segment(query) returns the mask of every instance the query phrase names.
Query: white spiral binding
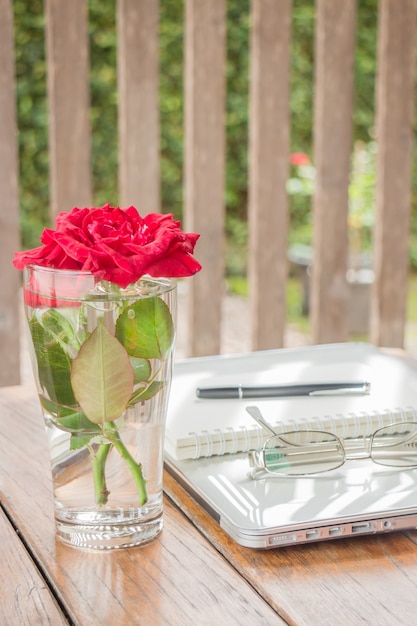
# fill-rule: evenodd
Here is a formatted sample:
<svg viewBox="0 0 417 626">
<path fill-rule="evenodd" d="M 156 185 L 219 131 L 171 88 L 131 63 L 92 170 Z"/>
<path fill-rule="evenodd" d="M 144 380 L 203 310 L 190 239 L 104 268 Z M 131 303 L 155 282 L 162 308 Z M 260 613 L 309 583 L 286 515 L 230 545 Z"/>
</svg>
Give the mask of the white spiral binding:
<svg viewBox="0 0 417 626">
<path fill-rule="evenodd" d="M 231 454 L 236 454 L 239 450 L 239 445 L 238 440 L 237 433 L 235 429 L 231 427 L 227 427 L 227 432 L 230 432 L 232 439 L 232 445 Z"/>
<path fill-rule="evenodd" d="M 298 420 L 292 419 L 271 425 L 277 434 L 285 432 L 305 430 L 317 430 L 334 433 L 344 439 L 370 436 L 378 429 L 391 424 L 417 420 L 417 410 L 413 407 L 379 410 L 343 414 L 315 416 Z M 199 433 L 195 432 L 188 433 L 194 438 L 195 450 L 192 459 L 197 459 L 201 457 L 221 456 L 227 453 L 234 454 L 241 452 L 246 452 L 251 449 L 260 449 L 269 435 L 257 426 L 251 428 L 241 424 L 238 428 L 228 427 L 224 430 L 216 429 L 212 431 L 204 430 Z M 228 442 L 230 442 L 230 450 L 226 450 Z"/>
<path fill-rule="evenodd" d="M 244 441 L 241 447 L 242 448 L 242 452 L 246 452 L 250 449 L 250 445 L 249 430 L 246 426 L 239 426 L 239 432 L 243 433 L 244 439 Z"/>
<path fill-rule="evenodd" d="M 201 451 L 200 440 L 199 435 L 195 432 L 190 432 L 189 434 L 194 437 L 195 443 L 195 452 L 193 456 L 192 457 L 193 460 L 199 459 L 201 455 Z"/>
<path fill-rule="evenodd" d="M 219 451 L 218 453 L 220 456 L 225 454 L 226 452 L 226 443 L 223 431 L 220 429 L 215 429 L 214 433 L 218 434 L 219 440 Z"/>
<path fill-rule="evenodd" d="M 207 450 L 206 454 L 204 454 L 204 456 L 209 457 L 213 455 L 213 440 L 209 432 L 210 431 L 205 430 L 201 432 L 204 436 L 206 440 Z"/>
</svg>

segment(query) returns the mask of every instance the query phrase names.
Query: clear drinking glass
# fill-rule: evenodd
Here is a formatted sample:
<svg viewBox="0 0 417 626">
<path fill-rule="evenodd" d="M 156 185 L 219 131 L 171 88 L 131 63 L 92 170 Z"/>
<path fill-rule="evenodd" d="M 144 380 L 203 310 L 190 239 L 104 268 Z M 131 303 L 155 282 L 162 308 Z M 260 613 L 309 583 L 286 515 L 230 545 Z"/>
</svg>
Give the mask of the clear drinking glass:
<svg viewBox="0 0 417 626">
<path fill-rule="evenodd" d="M 90 273 L 29 266 L 25 269 L 24 299 L 29 332 L 31 358 L 49 445 L 54 494 L 57 535 L 64 541 L 75 546 L 96 549 L 120 548 L 148 543 L 158 535 L 163 526 L 162 503 L 163 445 L 166 414 L 170 388 L 175 337 L 176 285 L 174 280 L 145 277 L 124 289 L 106 281 L 98 281 Z"/>
</svg>

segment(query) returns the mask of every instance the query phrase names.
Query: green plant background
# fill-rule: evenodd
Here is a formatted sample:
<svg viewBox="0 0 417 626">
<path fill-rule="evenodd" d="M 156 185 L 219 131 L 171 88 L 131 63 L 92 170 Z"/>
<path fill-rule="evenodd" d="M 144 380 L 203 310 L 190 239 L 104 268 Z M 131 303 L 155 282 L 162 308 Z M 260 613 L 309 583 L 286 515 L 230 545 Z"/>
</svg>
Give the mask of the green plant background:
<svg viewBox="0 0 417 626">
<path fill-rule="evenodd" d="M 48 149 L 45 48 L 44 39 L 44 0 L 14 0 L 18 123 L 19 127 L 21 222 L 22 246 L 26 248 L 38 245 L 40 233 L 49 222 Z M 227 0 L 227 107 L 226 116 L 227 152 L 225 196 L 227 248 L 226 257 L 227 270 L 230 277 L 244 277 L 246 271 L 247 222 L 247 181 L 249 25 L 250 0 Z M 94 204 L 99 205 L 107 201 L 118 204 L 117 181 L 117 116 L 115 0 L 89 0 L 91 83 L 91 121 L 93 133 L 93 170 Z M 166 212 L 173 212 L 178 219 L 182 218 L 183 124 L 183 45 L 184 0 L 160 0 L 160 67 L 161 160 L 162 209 Z M 293 0 L 291 76 L 291 150 L 312 156 L 315 0 Z M 355 78 L 354 143 L 360 142 L 367 150 L 373 141 L 378 0 L 358 0 Z M 311 243 L 311 194 L 290 194 L 290 243 Z M 371 245 L 373 194 L 366 193 L 363 213 L 366 217 L 368 232 L 362 243 L 366 249 Z M 410 256 L 413 266 L 417 266 L 417 210 L 414 202 Z M 299 176 L 298 169 L 291 165 L 291 177 Z M 358 189 L 365 182 L 359 179 L 351 183 Z"/>
</svg>

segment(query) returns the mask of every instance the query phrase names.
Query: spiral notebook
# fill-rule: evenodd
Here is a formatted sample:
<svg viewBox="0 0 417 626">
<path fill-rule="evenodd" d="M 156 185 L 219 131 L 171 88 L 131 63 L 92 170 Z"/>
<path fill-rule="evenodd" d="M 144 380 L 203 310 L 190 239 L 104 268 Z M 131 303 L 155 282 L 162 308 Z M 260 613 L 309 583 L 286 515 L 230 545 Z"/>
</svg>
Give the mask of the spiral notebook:
<svg viewBox="0 0 417 626">
<path fill-rule="evenodd" d="M 313 426 L 338 431 L 347 436 L 370 430 L 397 419 L 416 421 L 417 391 L 417 370 L 405 359 L 392 356 L 368 344 L 335 344 L 288 350 L 275 350 L 244 355 L 190 359 L 176 364 L 168 413 L 165 452 L 165 467 L 216 521 L 227 534 L 242 546 L 259 549 L 272 549 L 290 545 L 417 528 L 417 468 L 389 468 L 378 465 L 367 458 L 348 460 L 343 466 L 323 474 L 284 477 L 267 475 L 252 476 L 245 448 L 256 447 L 264 436 L 261 428 L 253 424 L 245 409 L 248 404 L 245 400 L 203 400 L 196 397 L 195 389 L 202 386 L 270 384 L 340 380 L 369 380 L 372 392 L 366 396 L 310 397 L 257 399 L 256 403 L 269 423 L 277 428 Z"/>
<path fill-rule="evenodd" d="M 347 343 L 281 350 L 274 350 L 229 356 L 195 358 L 178 362 L 175 367 L 167 420 L 165 449 L 171 457 L 179 460 L 237 453 L 260 447 L 268 434 L 250 418 L 244 408 L 249 404 L 256 404 L 273 429 L 278 432 L 310 428 L 333 432 L 343 437 L 355 437 L 359 435 L 370 434 L 379 428 L 390 423 L 417 419 L 417 371 L 404 359 L 393 356 L 369 344 L 359 343 Z M 198 387 L 217 387 L 239 385 L 259 385 L 332 382 L 341 380 L 370 382 L 370 395 L 351 395 L 268 398 L 252 400 L 226 399 L 200 399 L 195 395 Z"/>
</svg>

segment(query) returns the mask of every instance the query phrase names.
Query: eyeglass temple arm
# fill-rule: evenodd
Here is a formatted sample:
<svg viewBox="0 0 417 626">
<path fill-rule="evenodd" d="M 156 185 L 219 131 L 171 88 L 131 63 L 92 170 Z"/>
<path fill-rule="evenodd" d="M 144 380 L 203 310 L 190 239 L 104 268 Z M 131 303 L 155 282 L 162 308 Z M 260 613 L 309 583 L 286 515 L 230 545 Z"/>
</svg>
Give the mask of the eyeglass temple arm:
<svg viewBox="0 0 417 626">
<path fill-rule="evenodd" d="M 256 450 L 249 450 L 248 453 L 248 457 L 249 465 L 251 469 L 250 474 L 253 479 L 257 473 L 265 471 L 265 464 L 263 460 L 260 456 L 260 452 Z"/>
<path fill-rule="evenodd" d="M 277 434 L 267 422 L 266 422 L 257 406 L 249 406 L 245 408 L 247 409 L 246 410 L 253 419 L 261 426 L 265 429 L 271 434 L 275 436 Z"/>
</svg>

